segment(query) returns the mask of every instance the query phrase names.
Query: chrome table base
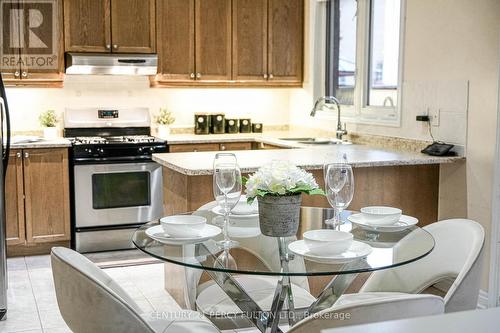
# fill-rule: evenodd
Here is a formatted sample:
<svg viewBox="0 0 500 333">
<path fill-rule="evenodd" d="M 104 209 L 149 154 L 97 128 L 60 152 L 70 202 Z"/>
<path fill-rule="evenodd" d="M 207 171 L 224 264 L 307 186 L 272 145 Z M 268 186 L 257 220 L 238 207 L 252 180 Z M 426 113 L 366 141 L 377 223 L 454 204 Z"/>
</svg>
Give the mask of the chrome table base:
<svg viewBox="0 0 500 333">
<path fill-rule="evenodd" d="M 283 275 L 278 282 L 274 295 L 272 305 L 270 311 L 264 311 L 260 307 L 244 289 L 238 281 L 234 279 L 231 273 L 220 271 L 205 270 L 210 276 L 240 309 L 248 320 L 263 333 L 283 333 L 279 326 L 282 315 L 285 311 L 289 326 L 291 327 L 298 321 L 308 316 L 332 306 L 347 289 L 356 278 L 357 274 L 348 274 L 338 275 L 333 278 L 320 294 L 317 300 L 305 309 L 295 309 L 292 287 L 289 276 Z M 287 247 L 286 238 L 277 238 L 280 255 L 282 273 L 288 272 L 288 265 L 289 261 L 293 260 L 293 255 L 287 251 Z M 206 248 L 207 253 L 211 253 L 210 257 L 214 264 L 214 267 L 224 268 L 223 264 L 218 259 L 216 254 L 217 248 Z M 352 268 L 362 268 L 367 264 L 364 258 L 361 267 L 359 261 L 345 264 L 346 271 Z M 285 300 L 287 303 L 287 309 L 283 310 Z"/>
</svg>

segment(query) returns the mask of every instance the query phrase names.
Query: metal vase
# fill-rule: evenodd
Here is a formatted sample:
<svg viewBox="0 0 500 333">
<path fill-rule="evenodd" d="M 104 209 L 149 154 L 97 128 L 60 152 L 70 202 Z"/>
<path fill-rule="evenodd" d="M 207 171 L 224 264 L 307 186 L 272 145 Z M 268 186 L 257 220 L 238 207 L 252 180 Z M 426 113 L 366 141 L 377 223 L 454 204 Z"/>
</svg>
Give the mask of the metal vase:
<svg viewBox="0 0 500 333">
<path fill-rule="evenodd" d="M 284 237 L 295 236 L 298 230 L 300 217 L 300 209 L 302 198 L 301 194 L 295 194 L 297 195 L 277 196 L 266 195 L 266 196 L 257 198 L 259 206 L 259 223 L 262 234 L 273 237 Z"/>
</svg>

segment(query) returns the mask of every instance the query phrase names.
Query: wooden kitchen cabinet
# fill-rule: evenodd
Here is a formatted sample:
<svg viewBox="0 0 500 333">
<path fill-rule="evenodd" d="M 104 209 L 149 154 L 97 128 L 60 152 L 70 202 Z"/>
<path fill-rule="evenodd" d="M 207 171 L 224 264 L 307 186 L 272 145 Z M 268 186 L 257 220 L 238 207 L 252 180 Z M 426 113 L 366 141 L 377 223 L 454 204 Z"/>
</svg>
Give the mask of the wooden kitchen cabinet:
<svg viewBox="0 0 500 333">
<path fill-rule="evenodd" d="M 160 81 L 167 81 L 171 82 L 180 81 L 189 82 L 195 78 L 195 58 L 194 21 L 195 4 L 194 0 L 157 0 L 158 49 L 158 69 L 160 74 L 156 77 Z"/>
<path fill-rule="evenodd" d="M 4 47 L 0 53 L 2 57 L 0 63 L 4 83 L 9 86 L 34 87 L 62 87 L 64 75 L 63 21 L 63 0 L 48 0 L 43 2 L 31 1 L 12 1 L 7 4 L 10 8 L 6 13 L 12 20 L 15 13 L 23 14 L 25 19 L 19 22 L 24 23 L 24 27 L 20 27 L 21 34 L 8 34 L 3 37 L 10 39 L 3 42 L 7 45 L 19 45 L 18 49 Z M 36 26 L 28 27 L 29 20 L 26 19 L 34 17 Z M 15 37 L 19 40 L 9 40 Z"/>
<path fill-rule="evenodd" d="M 6 184 L 7 248 L 9 256 L 48 253 L 51 247 L 57 245 L 68 245 L 71 237 L 70 227 L 69 180 L 68 151 L 66 148 L 55 148 L 53 149 L 33 149 L 13 150 L 10 156 L 9 167 L 7 171 Z"/>
<path fill-rule="evenodd" d="M 233 40 L 233 79 L 239 81 L 251 81 L 266 82 L 268 78 L 267 63 L 267 10 L 268 0 L 233 0 L 233 18 L 232 22 Z"/>
<path fill-rule="evenodd" d="M 65 52 L 91 52 L 106 53 L 110 52 L 125 53 L 152 53 L 156 52 L 155 7 L 155 0 L 64 0 L 64 7 Z"/>
<path fill-rule="evenodd" d="M 156 48 L 155 8 L 155 0 L 111 0 L 111 31 L 112 51 L 122 53 L 156 53 Z"/>
<path fill-rule="evenodd" d="M 72 52 L 109 52 L 111 48 L 110 6 L 110 0 L 64 0 L 64 21 L 65 43 L 65 51 Z"/>
<path fill-rule="evenodd" d="M 302 82 L 303 55 L 303 36 L 304 4 L 303 0 L 268 0 L 268 66 L 269 80 L 277 82 Z"/>
<path fill-rule="evenodd" d="M 222 143 L 212 143 L 190 144 L 175 144 L 169 145 L 169 152 L 173 153 L 180 152 L 193 152 L 214 151 L 237 150 L 252 150 L 252 142 L 224 142 Z"/>
<path fill-rule="evenodd" d="M 195 0 L 195 54 L 196 80 L 202 81 L 209 80 L 218 81 L 231 80 L 231 65 L 232 61 L 231 42 L 231 15 L 232 7 L 231 0 Z"/>
<path fill-rule="evenodd" d="M 157 0 L 159 74 L 151 82 L 152 86 L 216 86 L 231 87 L 302 86 L 304 16 L 304 0 Z"/>
<path fill-rule="evenodd" d="M 23 168 L 22 155 L 22 150 L 11 150 L 9 157 L 9 161 L 6 174 L 5 183 L 5 190 L 6 196 L 5 201 L 6 209 L 6 238 L 8 246 L 15 245 L 24 244 L 26 239 L 25 231 L 24 208 Z"/>
</svg>

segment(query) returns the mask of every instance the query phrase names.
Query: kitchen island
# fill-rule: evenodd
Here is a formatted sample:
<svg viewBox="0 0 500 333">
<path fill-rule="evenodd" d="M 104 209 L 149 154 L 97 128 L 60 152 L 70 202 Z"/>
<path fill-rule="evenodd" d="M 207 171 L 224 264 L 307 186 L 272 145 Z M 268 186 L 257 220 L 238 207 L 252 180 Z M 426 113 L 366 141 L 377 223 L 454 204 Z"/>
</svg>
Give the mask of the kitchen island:
<svg viewBox="0 0 500 333">
<path fill-rule="evenodd" d="M 364 206 L 375 205 L 387 205 L 401 208 L 405 214 L 417 217 L 421 226 L 437 221 L 440 201 L 443 197 L 440 193 L 440 169 L 442 165 L 461 163 L 463 157 L 433 157 L 418 153 L 382 149 L 361 145 L 329 145 L 289 149 L 235 151 L 241 169 L 244 174 L 252 173 L 264 164 L 272 160 L 288 160 L 296 165 L 312 172 L 320 186 L 323 187 L 323 166 L 325 162 L 335 162 L 338 157 L 345 153 L 354 169 L 355 183 L 355 194 L 349 209 L 356 210 Z M 172 214 L 194 210 L 213 199 L 212 186 L 212 163 L 216 152 L 197 152 L 195 153 L 176 153 L 154 154 L 152 159 L 163 166 L 164 198 L 164 214 Z M 330 207 L 325 197 L 303 195 L 303 206 Z M 451 189 L 455 186 L 447 184 Z"/>
</svg>

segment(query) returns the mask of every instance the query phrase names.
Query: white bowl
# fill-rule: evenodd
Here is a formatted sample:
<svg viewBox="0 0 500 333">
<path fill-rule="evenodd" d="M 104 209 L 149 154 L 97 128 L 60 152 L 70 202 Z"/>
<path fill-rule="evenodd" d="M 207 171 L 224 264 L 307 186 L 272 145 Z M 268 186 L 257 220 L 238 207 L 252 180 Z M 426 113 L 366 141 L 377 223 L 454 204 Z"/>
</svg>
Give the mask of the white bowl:
<svg viewBox="0 0 500 333">
<path fill-rule="evenodd" d="M 160 219 L 161 226 L 166 233 L 171 236 L 181 238 L 195 237 L 199 236 L 201 231 L 205 228 L 206 222 L 207 221 L 205 217 L 193 215 L 175 215 L 166 217 Z"/>
<path fill-rule="evenodd" d="M 372 206 L 368 207 L 364 207 L 360 209 L 360 210 L 363 215 L 363 217 L 368 224 L 375 225 L 392 225 L 399 221 L 402 214 L 402 210 L 397 208 L 381 206 Z"/>
<path fill-rule="evenodd" d="M 324 255 L 339 254 L 345 252 L 351 245 L 353 241 L 353 237 L 352 233 L 328 229 L 321 229 L 319 230 L 313 230 L 305 232 L 303 235 L 304 240 L 307 247 L 312 254 L 320 255 Z"/>
</svg>

